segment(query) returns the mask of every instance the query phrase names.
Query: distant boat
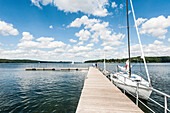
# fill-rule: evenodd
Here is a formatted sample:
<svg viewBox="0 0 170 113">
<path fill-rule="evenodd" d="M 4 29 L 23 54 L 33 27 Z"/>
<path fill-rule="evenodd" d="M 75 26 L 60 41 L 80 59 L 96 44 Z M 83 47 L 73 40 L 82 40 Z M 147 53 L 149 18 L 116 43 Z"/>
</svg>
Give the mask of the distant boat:
<svg viewBox="0 0 170 113">
<path fill-rule="evenodd" d="M 139 98 L 141 98 L 145 100 L 148 100 L 152 92 L 152 88 L 150 78 L 147 67 L 146 63 L 142 46 L 140 39 L 139 32 L 138 34 L 138 29 L 136 24 L 136 20 L 133 8 L 132 2 L 131 1 L 131 6 L 134 19 L 135 23 L 135 25 L 139 42 L 141 50 L 142 55 L 141 58 L 143 59 L 146 72 L 148 79 L 148 81 L 145 80 L 140 76 L 136 74 L 131 73 L 131 67 L 132 69 L 130 62 L 130 47 L 129 30 L 129 25 L 128 8 L 128 0 L 126 1 L 127 13 L 127 25 L 128 41 L 128 53 L 129 57 L 127 61 L 126 60 L 126 65 L 125 67 L 117 66 L 117 70 L 119 70 L 115 73 L 110 75 L 110 78 L 115 85 L 121 89 L 122 89 L 131 93 L 135 96 L 138 89 Z M 120 70 L 122 71 L 119 71 Z"/>
<path fill-rule="evenodd" d="M 74 62 L 73 60 L 71 64 L 74 64 Z"/>
</svg>

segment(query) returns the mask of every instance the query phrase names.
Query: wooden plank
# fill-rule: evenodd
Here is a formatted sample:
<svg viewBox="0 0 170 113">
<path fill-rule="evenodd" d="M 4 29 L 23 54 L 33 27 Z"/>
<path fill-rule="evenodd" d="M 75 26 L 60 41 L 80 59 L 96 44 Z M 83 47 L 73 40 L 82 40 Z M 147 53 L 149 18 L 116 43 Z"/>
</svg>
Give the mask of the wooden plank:
<svg viewBox="0 0 170 113">
<path fill-rule="evenodd" d="M 97 69 L 92 67 L 90 67 L 89 71 L 86 78 L 82 92 L 80 98 L 76 112 L 77 113 L 126 113 L 143 113 L 143 111 L 137 106 L 125 95 L 113 84 Z"/>
</svg>

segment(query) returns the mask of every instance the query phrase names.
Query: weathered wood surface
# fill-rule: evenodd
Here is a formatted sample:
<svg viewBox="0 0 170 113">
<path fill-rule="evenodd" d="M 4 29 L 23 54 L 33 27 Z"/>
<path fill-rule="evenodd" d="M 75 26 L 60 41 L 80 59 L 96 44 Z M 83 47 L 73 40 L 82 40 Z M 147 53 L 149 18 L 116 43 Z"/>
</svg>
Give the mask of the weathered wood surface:
<svg viewBox="0 0 170 113">
<path fill-rule="evenodd" d="M 76 112 L 77 113 L 143 113 L 143 111 L 137 106 L 124 94 L 113 84 L 97 69 L 92 67 L 90 67 L 89 71 L 86 78 L 82 92 L 80 98 Z"/>
</svg>

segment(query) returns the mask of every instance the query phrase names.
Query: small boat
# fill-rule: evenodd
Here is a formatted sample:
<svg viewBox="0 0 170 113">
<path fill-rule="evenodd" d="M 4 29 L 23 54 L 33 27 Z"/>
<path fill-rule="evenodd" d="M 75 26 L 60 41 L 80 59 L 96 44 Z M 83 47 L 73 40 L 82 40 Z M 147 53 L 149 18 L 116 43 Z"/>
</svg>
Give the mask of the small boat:
<svg viewBox="0 0 170 113">
<path fill-rule="evenodd" d="M 74 64 L 74 62 L 73 60 L 71 64 Z"/>
<path fill-rule="evenodd" d="M 142 54 L 141 58 L 143 59 L 146 72 L 148 79 L 148 81 L 147 81 L 140 76 L 136 74 L 131 73 L 131 69 L 132 67 L 130 61 L 130 47 L 129 30 L 129 25 L 128 8 L 128 0 L 126 0 L 127 16 L 127 23 L 128 47 L 128 55 L 129 57 L 127 61 L 126 60 L 126 65 L 125 67 L 119 66 L 117 66 L 117 72 L 113 74 L 110 74 L 110 78 L 113 83 L 118 87 L 123 90 L 132 93 L 134 95 L 136 95 L 138 91 L 138 94 L 139 98 L 146 100 L 149 98 L 152 92 L 152 88 L 149 74 L 146 63 L 142 46 L 138 30 L 136 22 L 136 20 L 133 8 L 132 1 L 130 0 L 132 11 L 134 19 L 136 29 L 139 42 L 140 46 L 140 47 Z"/>
</svg>

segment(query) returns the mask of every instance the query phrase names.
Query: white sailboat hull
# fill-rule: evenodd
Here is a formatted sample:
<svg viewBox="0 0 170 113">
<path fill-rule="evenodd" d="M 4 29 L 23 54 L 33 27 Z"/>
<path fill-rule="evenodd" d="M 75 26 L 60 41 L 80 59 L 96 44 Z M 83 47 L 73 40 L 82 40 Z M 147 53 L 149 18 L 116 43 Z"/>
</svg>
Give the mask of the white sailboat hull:
<svg viewBox="0 0 170 113">
<path fill-rule="evenodd" d="M 127 90 L 126 91 L 131 93 L 136 96 L 137 90 L 137 82 L 134 82 L 136 81 L 130 79 L 126 79 L 124 83 L 124 77 L 122 76 L 116 75 L 118 74 L 113 74 L 111 77 L 112 82 L 118 87 L 123 90 Z M 148 99 L 150 96 L 152 92 L 152 90 L 144 86 L 140 85 L 139 84 L 138 91 L 138 97 L 145 100 L 149 100 Z M 148 85 L 147 81 L 144 80 L 144 79 L 140 81 L 142 82 L 140 83 L 147 85 Z M 136 76 L 140 77 L 138 75 L 134 75 Z"/>
</svg>

